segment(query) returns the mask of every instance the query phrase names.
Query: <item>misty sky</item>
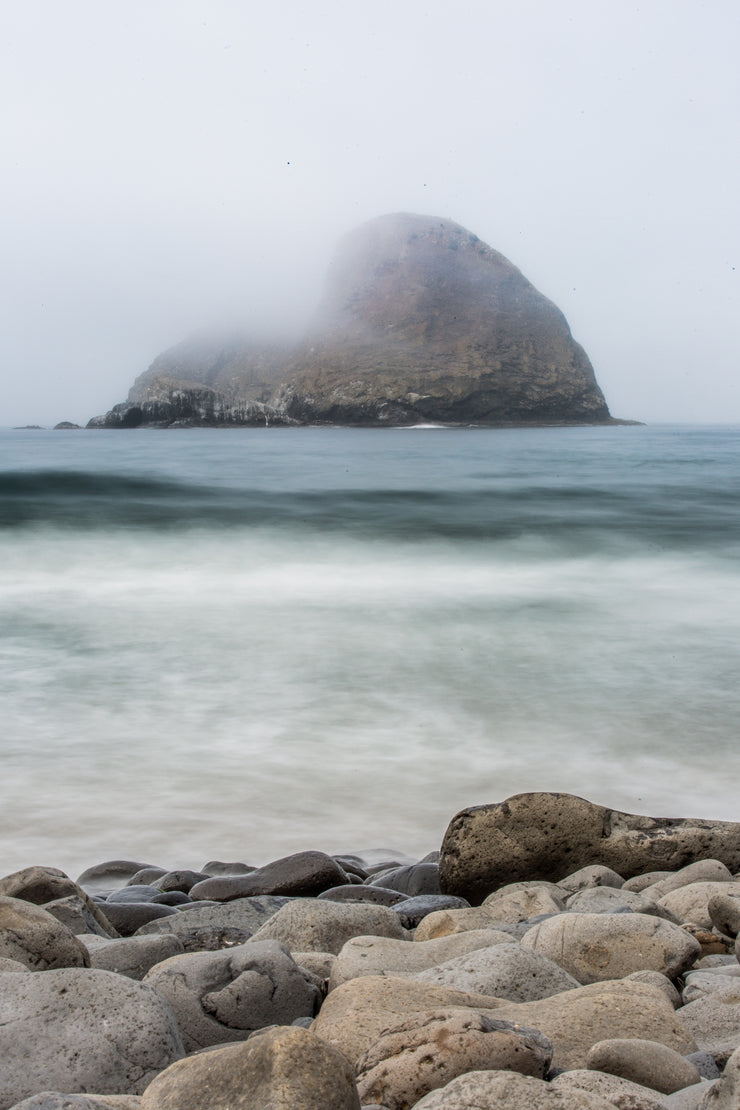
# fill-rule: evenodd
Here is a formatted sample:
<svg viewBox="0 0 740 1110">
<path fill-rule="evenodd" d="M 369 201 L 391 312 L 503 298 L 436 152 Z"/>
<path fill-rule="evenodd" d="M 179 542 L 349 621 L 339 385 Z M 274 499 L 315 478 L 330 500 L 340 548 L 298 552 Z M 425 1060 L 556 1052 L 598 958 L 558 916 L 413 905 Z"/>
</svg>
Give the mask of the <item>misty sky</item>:
<svg viewBox="0 0 740 1110">
<path fill-rule="evenodd" d="M 134 379 L 160 351 L 200 328 L 231 319 L 256 330 L 283 322 L 292 329 L 308 317 L 337 237 L 365 219 L 400 209 L 452 218 L 505 254 L 565 312 L 575 337 L 586 347 L 613 415 L 651 421 L 740 422 L 737 364 L 740 335 L 738 79 L 740 8 L 735 0 L 428 0 L 379 0 L 363 5 L 337 0 L 276 0 L 270 5 L 240 0 L 63 0 L 4 0 L 0 41 L 2 226 L 1 425 L 86 420 L 124 399 Z"/>
</svg>

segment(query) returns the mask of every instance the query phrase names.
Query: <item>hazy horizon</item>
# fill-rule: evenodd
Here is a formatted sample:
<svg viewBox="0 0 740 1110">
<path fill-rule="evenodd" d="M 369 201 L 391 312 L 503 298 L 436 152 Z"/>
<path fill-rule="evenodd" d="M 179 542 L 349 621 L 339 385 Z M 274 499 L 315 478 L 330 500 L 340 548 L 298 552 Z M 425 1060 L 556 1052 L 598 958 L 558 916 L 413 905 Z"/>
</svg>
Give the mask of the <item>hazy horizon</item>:
<svg viewBox="0 0 740 1110">
<path fill-rule="evenodd" d="M 86 421 L 124 399 L 133 382 L 163 350 L 222 321 L 249 329 L 300 330 L 318 299 L 327 265 L 340 236 L 366 220 L 396 210 L 454 219 L 500 252 L 564 312 L 576 340 L 585 347 L 613 416 L 653 423 L 740 423 L 738 277 L 737 39 L 740 11 L 727 0 L 663 0 L 614 6 L 591 0 L 524 0 L 515 7 L 490 2 L 378 4 L 364 12 L 330 0 L 310 7 L 288 0 L 258 12 L 232 0 L 137 3 L 115 10 L 84 0 L 58 6 L 31 0 L 5 11 L 3 58 L 3 306 L 0 357 L 5 385 L 0 426 Z"/>
</svg>

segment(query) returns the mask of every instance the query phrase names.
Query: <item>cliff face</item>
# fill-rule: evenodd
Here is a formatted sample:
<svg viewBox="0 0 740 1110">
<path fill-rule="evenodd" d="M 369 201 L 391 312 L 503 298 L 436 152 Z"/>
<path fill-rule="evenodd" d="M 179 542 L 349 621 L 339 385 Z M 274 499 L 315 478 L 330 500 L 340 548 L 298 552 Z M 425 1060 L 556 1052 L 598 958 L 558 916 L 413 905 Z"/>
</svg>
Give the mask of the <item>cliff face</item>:
<svg viewBox="0 0 740 1110">
<path fill-rule="evenodd" d="M 436 422 L 490 425 L 604 423 L 611 419 L 586 353 L 573 339 L 563 313 L 533 287 L 509 261 L 453 221 L 402 214 L 379 217 L 345 238 L 330 269 L 323 299 L 307 339 L 292 351 L 243 342 L 182 344 L 161 355 L 133 386 L 128 403 L 92 423 L 96 426 L 132 426 L 136 423 L 331 423 L 373 425 Z"/>
</svg>

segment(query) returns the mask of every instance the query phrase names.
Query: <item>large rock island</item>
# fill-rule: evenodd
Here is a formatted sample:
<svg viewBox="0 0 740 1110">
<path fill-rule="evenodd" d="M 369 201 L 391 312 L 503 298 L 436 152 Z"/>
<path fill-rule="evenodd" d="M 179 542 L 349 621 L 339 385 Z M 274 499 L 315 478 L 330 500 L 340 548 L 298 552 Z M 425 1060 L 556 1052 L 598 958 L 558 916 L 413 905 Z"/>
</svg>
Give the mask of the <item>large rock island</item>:
<svg viewBox="0 0 740 1110">
<path fill-rule="evenodd" d="M 573 338 L 563 312 L 535 289 L 512 263 L 455 222 L 427 216 L 393 213 L 370 221 L 345 237 L 330 268 L 323 298 L 305 340 L 291 347 L 246 340 L 186 341 L 163 353 L 134 384 L 127 401 L 89 422 L 89 427 L 134 427 L 142 425 L 410 425 L 427 422 L 497 426 L 520 425 L 603 424 L 613 422 L 587 355 Z"/>
</svg>

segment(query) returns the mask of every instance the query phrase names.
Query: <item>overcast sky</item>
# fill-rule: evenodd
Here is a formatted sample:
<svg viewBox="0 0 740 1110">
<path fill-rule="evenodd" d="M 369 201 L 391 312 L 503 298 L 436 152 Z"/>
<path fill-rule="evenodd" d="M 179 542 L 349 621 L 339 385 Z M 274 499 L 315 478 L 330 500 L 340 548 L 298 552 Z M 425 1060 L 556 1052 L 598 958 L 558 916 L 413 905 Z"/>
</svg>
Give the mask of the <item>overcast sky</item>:
<svg viewBox="0 0 740 1110">
<path fill-rule="evenodd" d="M 740 422 L 738 54 L 740 10 L 737 0 L 387 0 L 358 5 L 342 0 L 126 0 L 3 0 L 0 66 L 2 220 L 0 365 L 3 379 L 0 425 L 86 420 L 124 398 L 134 379 L 161 350 L 219 319 L 238 318 L 247 328 L 273 321 L 301 321 L 312 308 L 337 237 L 365 219 L 400 209 L 452 218 L 507 256 L 562 309 L 590 357 L 613 414 L 648 421 Z"/>
</svg>

